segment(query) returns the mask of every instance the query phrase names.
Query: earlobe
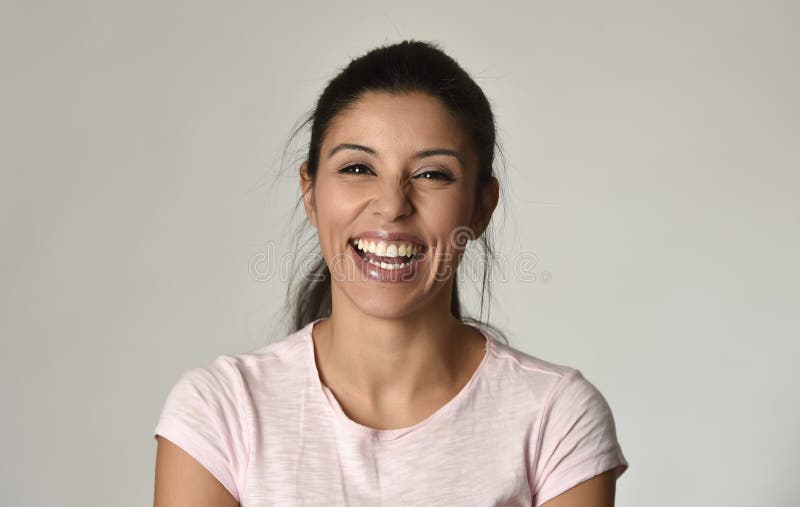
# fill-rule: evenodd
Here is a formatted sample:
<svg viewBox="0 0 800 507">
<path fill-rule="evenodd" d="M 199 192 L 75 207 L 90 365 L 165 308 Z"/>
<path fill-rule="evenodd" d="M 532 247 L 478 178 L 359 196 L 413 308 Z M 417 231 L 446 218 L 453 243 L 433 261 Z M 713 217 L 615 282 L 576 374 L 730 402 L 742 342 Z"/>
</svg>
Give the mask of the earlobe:
<svg viewBox="0 0 800 507">
<path fill-rule="evenodd" d="M 476 211 L 476 215 L 473 219 L 470 228 L 472 237 L 469 239 L 474 241 L 479 239 L 483 233 L 485 229 L 484 222 L 485 224 L 485 213 L 482 208 Z"/>
</svg>

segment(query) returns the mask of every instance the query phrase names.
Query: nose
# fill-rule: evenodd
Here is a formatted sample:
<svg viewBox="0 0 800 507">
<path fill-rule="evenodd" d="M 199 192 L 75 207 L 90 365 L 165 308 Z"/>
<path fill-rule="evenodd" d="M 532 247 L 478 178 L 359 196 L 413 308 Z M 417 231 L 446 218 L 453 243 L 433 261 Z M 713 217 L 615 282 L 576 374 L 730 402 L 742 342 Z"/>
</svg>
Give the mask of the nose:
<svg viewBox="0 0 800 507">
<path fill-rule="evenodd" d="M 372 208 L 375 214 L 381 216 L 387 221 L 393 221 L 401 217 L 409 215 L 412 211 L 413 207 L 409 196 L 409 192 L 405 182 L 400 180 L 385 181 L 378 186 L 377 192 L 372 202 Z"/>
</svg>

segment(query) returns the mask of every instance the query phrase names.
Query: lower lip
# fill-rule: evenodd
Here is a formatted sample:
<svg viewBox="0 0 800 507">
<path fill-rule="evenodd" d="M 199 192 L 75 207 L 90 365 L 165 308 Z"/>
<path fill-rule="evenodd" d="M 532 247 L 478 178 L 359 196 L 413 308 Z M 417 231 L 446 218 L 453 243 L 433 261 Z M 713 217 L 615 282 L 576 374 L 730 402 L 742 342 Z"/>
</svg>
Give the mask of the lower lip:
<svg viewBox="0 0 800 507">
<path fill-rule="evenodd" d="M 362 274 L 368 278 L 379 282 L 400 283 L 413 281 L 416 277 L 417 269 L 417 265 L 425 258 L 425 253 L 422 253 L 406 267 L 392 270 L 385 269 L 369 262 L 358 253 L 355 246 L 349 242 L 350 251 L 354 259 Z"/>
</svg>

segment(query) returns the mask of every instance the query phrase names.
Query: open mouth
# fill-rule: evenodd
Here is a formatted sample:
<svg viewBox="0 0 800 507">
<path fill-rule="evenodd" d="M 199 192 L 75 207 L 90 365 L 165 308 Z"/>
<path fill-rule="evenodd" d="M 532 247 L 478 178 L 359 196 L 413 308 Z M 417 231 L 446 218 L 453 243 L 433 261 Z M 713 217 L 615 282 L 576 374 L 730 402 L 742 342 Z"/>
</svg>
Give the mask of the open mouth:
<svg viewBox="0 0 800 507">
<path fill-rule="evenodd" d="M 349 244 L 358 255 L 367 262 L 381 268 L 391 270 L 403 269 L 407 267 L 424 256 L 424 252 L 428 249 L 423 245 L 405 241 L 391 241 L 355 238 L 350 240 Z"/>
</svg>

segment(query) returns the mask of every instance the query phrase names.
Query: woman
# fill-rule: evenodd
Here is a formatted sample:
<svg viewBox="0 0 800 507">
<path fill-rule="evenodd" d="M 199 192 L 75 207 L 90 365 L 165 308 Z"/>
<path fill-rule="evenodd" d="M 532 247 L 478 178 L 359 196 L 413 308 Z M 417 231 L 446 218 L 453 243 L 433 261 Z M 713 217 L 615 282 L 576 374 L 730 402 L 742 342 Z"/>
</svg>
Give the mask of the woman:
<svg viewBox="0 0 800 507">
<path fill-rule="evenodd" d="M 352 61 L 325 89 L 313 113 L 309 153 L 299 172 L 304 210 L 319 239 L 323 260 L 296 293 L 293 333 L 249 354 L 219 356 L 210 366 L 186 371 L 170 393 L 157 425 L 156 506 L 410 505 L 487 506 L 498 505 L 613 506 L 616 479 L 628 466 L 617 441 L 613 418 L 605 399 L 577 370 L 532 357 L 495 338 L 490 326 L 461 316 L 455 274 L 468 240 L 481 239 L 487 248 L 486 231 L 499 197 L 499 183 L 493 174 L 495 127 L 490 105 L 481 90 L 457 63 L 432 44 L 409 41 L 376 49 Z"/>
</svg>

